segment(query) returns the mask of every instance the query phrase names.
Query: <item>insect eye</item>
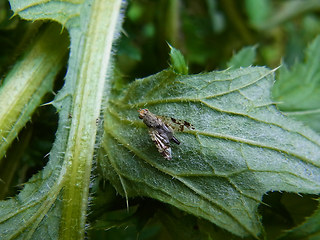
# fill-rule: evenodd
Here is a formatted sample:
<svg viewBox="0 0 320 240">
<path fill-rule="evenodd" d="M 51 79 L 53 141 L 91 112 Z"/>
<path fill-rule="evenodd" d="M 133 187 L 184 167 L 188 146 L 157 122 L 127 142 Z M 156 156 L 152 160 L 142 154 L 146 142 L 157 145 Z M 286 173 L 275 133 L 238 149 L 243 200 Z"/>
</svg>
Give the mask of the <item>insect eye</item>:
<svg viewBox="0 0 320 240">
<path fill-rule="evenodd" d="M 139 114 L 139 118 L 142 119 L 145 117 L 146 113 L 145 109 L 140 109 L 138 110 Z"/>
</svg>

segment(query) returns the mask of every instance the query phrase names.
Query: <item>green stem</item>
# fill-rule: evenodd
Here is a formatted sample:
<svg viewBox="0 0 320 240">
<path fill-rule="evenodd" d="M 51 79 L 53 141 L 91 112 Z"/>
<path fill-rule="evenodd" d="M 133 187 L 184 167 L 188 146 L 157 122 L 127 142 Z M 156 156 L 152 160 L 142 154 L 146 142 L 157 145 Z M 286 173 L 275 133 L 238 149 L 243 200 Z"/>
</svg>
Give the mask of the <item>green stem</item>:
<svg viewBox="0 0 320 240">
<path fill-rule="evenodd" d="M 65 157 L 66 173 L 63 180 L 64 185 L 63 200 L 64 201 L 60 229 L 60 239 L 84 239 L 86 212 L 88 201 L 90 178 L 97 127 L 97 120 L 100 113 L 103 94 L 105 90 L 110 88 L 110 82 L 105 83 L 107 70 L 110 63 L 111 49 L 114 36 L 119 18 L 121 4 L 121 0 L 97 0 L 92 2 L 91 13 L 88 22 L 87 30 L 82 39 L 76 36 L 73 38 L 73 34 L 78 34 L 71 31 L 71 42 L 71 47 L 83 44 L 83 52 L 77 54 L 78 60 L 70 59 L 70 63 L 80 64 L 76 76 L 76 83 L 71 111 L 72 115 L 71 125 Z M 69 65 L 69 70 L 76 66 Z M 75 38 L 78 43 L 72 42 Z M 72 74 L 68 75 L 72 78 Z M 66 81 L 70 81 L 67 77 Z M 71 57 L 76 57 L 71 54 Z"/>
<path fill-rule="evenodd" d="M 63 57 L 66 58 L 68 42 L 66 35 L 58 35 L 60 28 L 57 24 L 52 24 L 39 36 L 35 42 L 21 59 L 12 69 L 4 81 L 4 83 L 0 90 L 0 162 L 6 151 L 12 142 L 17 136 L 20 131 L 30 119 L 33 112 L 39 105 L 43 96 L 52 90 L 54 80 L 57 74 L 64 65 Z"/>
</svg>

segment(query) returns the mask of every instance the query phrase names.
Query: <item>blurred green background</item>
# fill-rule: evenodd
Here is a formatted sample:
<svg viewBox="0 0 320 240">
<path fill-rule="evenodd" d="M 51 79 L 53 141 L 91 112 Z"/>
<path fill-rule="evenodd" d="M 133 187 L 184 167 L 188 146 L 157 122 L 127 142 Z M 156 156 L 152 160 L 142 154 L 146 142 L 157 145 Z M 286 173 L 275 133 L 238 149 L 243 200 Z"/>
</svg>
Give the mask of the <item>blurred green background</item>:
<svg viewBox="0 0 320 240">
<path fill-rule="evenodd" d="M 306 55 L 307 48 L 320 32 L 320 0 L 314 0 L 149 0 L 134 0 L 128 1 L 120 37 L 114 46 L 115 51 L 114 60 L 115 87 L 119 90 L 137 78 L 145 77 L 169 67 L 169 47 L 167 43 L 180 50 L 186 58 L 190 74 L 226 69 L 230 64 L 230 60 L 235 53 L 246 47 L 252 46 L 245 51 L 248 64 L 258 65 L 273 68 L 283 65 L 287 72 L 277 73 L 274 95 L 275 101 L 279 102 L 280 109 L 303 121 L 315 130 L 319 132 L 320 112 L 319 87 L 320 77 L 318 64 L 309 69 L 308 60 L 318 61 L 320 54 L 316 47 Z M 239 239 L 205 221 L 186 214 L 174 208 L 150 199 L 140 198 L 130 200 L 130 211 L 127 211 L 125 199 L 121 198 L 109 184 L 100 179 L 98 169 L 97 176 L 92 185 L 92 205 L 89 211 L 89 222 L 87 234 L 90 239 Z M 15 195 L 26 181 L 45 166 L 47 159 L 43 157 L 50 151 L 55 135 L 57 124 L 57 114 L 52 106 L 44 109 L 40 108 L 34 115 L 32 120 L 20 134 L 19 139 L 13 144 L 0 168 L 0 197 L 4 199 Z M 317 203 L 314 196 L 300 196 L 293 194 L 268 193 L 263 200 L 269 205 L 260 207 L 268 239 L 274 239 L 285 229 L 291 228 L 300 223 L 316 209 Z M 38 22 L 31 23 L 12 16 L 9 3 L 5 0 L 0 0 L 0 66 L 1 80 L 23 53 L 27 46 L 31 44 L 37 32 L 41 31 L 45 24 Z M 314 72 L 311 79 L 312 83 L 307 89 L 300 86 L 307 86 L 300 77 L 295 79 L 294 69 L 300 69 L 303 62 L 306 70 Z M 63 83 L 65 70 L 57 77 L 55 91 L 59 90 Z M 308 104 L 291 103 L 300 93 L 300 99 L 306 99 Z M 312 116 L 304 114 L 306 111 L 316 111 Z M 49 101 L 53 99 L 53 93 L 44 100 Z M 240 67 L 245 60 L 240 58 Z"/>
</svg>

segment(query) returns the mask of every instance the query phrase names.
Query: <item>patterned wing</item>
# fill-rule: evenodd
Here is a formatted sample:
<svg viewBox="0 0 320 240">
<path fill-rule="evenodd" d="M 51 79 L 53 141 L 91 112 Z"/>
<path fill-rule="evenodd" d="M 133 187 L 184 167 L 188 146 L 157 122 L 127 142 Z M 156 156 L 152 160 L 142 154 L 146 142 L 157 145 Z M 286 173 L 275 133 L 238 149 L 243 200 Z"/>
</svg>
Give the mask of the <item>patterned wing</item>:
<svg viewBox="0 0 320 240">
<path fill-rule="evenodd" d="M 196 128 L 193 125 L 186 121 L 173 118 L 174 117 L 160 116 L 159 117 L 160 119 L 168 125 L 175 131 L 183 132 L 185 129 L 186 128 L 191 129 L 189 130 L 193 130 Z"/>
<path fill-rule="evenodd" d="M 170 146 L 169 140 L 159 134 L 159 133 L 156 129 L 150 128 L 149 129 L 149 134 L 152 140 L 155 144 L 158 150 L 158 151 L 164 158 L 169 160 L 172 159 L 171 149 Z"/>
</svg>

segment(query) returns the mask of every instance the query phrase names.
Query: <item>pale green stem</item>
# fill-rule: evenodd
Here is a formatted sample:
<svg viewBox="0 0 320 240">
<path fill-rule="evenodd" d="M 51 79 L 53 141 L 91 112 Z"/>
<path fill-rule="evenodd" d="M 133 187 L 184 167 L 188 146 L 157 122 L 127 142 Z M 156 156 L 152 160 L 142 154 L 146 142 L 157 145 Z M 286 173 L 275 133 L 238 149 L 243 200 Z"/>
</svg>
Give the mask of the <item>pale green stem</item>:
<svg viewBox="0 0 320 240">
<path fill-rule="evenodd" d="M 63 181 L 64 186 L 63 190 L 63 202 L 64 200 L 60 230 L 60 239 L 84 239 L 86 212 L 88 201 L 90 178 L 97 127 L 97 120 L 100 114 L 103 92 L 110 87 L 110 82 L 106 82 L 106 87 L 105 85 L 107 70 L 110 63 L 111 49 L 114 36 L 118 23 L 121 4 L 120 0 L 97 0 L 92 1 L 91 12 L 88 22 L 88 27 L 85 35 L 81 38 L 73 38 L 79 41 L 84 41 L 78 45 L 84 44 L 82 53 L 77 56 L 81 59 L 74 61 L 79 63 L 79 69 L 77 73 L 77 79 L 72 106 L 72 119 L 65 157 L 66 172 Z M 69 69 L 73 66 L 69 65 Z"/>
<path fill-rule="evenodd" d="M 59 36 L 60 28 L 58 25 L 51 25 L 35 42 L 18 63 L 17 62 L 4 80 L 4 84 L 0 90 L 0 161 L 5 154 L 8 147 L 17 136 L 19 132 L 26 124 L 30 119 L 33 112 L 39 105 L 43 96 L 52 90 L 53 83 L 56 76 L 64 64 L 63 59 L 67 53 L 68 41 L 66 35 Z"/>
</svg>

